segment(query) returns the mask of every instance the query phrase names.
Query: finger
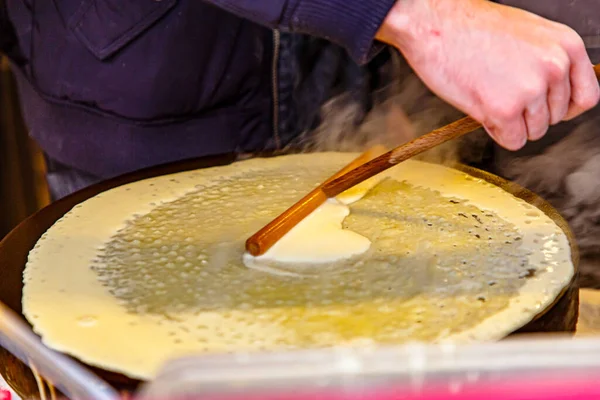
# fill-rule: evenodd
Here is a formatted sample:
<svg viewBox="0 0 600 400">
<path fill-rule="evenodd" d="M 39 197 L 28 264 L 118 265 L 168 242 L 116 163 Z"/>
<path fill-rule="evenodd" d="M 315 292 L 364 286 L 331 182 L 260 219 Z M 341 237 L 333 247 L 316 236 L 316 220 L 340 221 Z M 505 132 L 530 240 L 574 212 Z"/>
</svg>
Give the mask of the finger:
<svg viewBox="0 0 600 400">
<path fill-rule="evenodd" d="M 573 119 L 597 105 L 600 95 L 600 88 L 591 63 L 585 68 L 581 66 L 577 67 L 574 66 L 570 75 L 571 79 L 571 99 L 568 111 L 564 118 L 566 121 Z M 579 71 L 574 70 L 579 69 Z"/>
<path fill-rule="evenodd" d="M 571 83 L 569 78 L 567 75 L 566 79 L 553 83 L 550 87 L 548 93 L 548 101 L 547 101 L 550 114 L 550 124 L 554 125 L 562 121 L 566 116 L 569 110 L 571 95 Z"/>
<path fill-rule="evenodd" d="M 496 143 L 508 150 L 517 150 L 523 147 L 527 141 L 527 127 L 524 118 L 521 116 L 512 120 L 501 123 L 487 122 L 483 123 L 484 128 Z"/>
<path fill-rule="evenodd" d="M 600 88 L 593 67 L 581 38 L 575 34 L 575 36 L 570 36 L 570 39 L 565 39 L 563 45 L 571 60 L 570 76 L 571 88 L 571 99 L 568 111 L 564 119 L 569 120 L 574 118 L 586 111 L 594 107 L 598 102 L 600 98 Z"/>
<path fill-rule="evenodd" d="M 550 122 L 550 113 L 548 105 L 548 100 L 545 94 L 537 98 L 527 106 L 523 115 L 523 118 L 525 122 L 527 133 L 527 138 L 532 141 L 537 140 L 544 136 L 548 129 Z"/>
</svg>

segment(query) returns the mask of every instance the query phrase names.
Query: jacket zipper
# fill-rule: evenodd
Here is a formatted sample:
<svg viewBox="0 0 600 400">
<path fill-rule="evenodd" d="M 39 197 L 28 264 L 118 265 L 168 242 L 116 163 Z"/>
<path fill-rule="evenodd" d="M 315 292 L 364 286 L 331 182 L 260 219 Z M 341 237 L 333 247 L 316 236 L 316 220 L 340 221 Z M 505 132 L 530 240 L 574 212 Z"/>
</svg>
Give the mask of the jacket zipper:
<svg viewBox="0 0 600 400">
<path fill-rule="evenodd" d="M 278 76 L 279 68 L 278 68 L 280 48 L 280 32 L 277 30 L 273 30 L 273 48 L 272 71 L 272 85 L 273 107 L 273 115 L 272 119 L 273 123 L 273 131 L 276 149 L 279 150 L 281 147 L 281 141 L 279 135 L 279 129 L 278 125 L 279 121 L 279 106 L 278 83 Z"/>
</svg>

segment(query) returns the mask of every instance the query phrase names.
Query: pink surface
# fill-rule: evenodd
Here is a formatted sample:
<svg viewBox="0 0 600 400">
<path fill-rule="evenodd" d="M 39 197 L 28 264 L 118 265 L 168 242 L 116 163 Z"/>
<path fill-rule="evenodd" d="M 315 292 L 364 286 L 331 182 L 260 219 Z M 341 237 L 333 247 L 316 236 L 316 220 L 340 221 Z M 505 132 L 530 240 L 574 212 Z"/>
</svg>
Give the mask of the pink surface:
<svg viewBox="0 0 600 400">
<path fill-rule="evenodd" d="M 198 396 L 197 399 L 209 400 L 352 400 L 484 400 L 600 400 L 600 375 L 567 378 L 556 376 L 538 380 L 524 380 L 502 381 L 495 384 L 469 384 L 464 386 L 452 385 L 426 387 L 419 391 L 413 390 L 404 387 L 377 389 L 346 388 L 346 393 L 340 393 L 343 389 L 339 391 L 323 391 L 319 392 L 299 389 L 296 393 L 274 394 L 265 393 L 257 395 L 242 394 L 235 396 L 216 396 L 208 398 L 204 396 Z"/>
<path fill-rule="evenodd" d="M 18 396 L 15 395 L 9 387 L 4 379 L 1 374 L 0 377 L 0 400 L 19 400 Z"/>
</svg>

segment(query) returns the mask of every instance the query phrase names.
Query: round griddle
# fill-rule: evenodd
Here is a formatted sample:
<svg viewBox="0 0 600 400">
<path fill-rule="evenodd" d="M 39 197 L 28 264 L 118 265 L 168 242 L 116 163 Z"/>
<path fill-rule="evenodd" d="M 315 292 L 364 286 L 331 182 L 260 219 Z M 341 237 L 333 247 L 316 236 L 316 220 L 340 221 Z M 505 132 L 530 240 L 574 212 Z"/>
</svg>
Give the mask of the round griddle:
<svg viewBox="0 0 600 400">
<path fill-rule="evenodd" d="M 93 185 L 49 205 L 20 224 L 0 242 L 0 301 L 22 316 L 21 304 L 23 284 L 23 272 L 29 252 L 44 232 L 76 205 L 100 193 L 119 186 L 141 180 L 174 173 L 229 164 L 235 161 L 236 156 L 231 154 L 201 158 L 169 164 L 142 170 Z M 576 272 L 574 279 L 552 305 L 541 312 L 528 324 L 514 333 L 574 332 L 577 324 L 579 296 Z M 565 233 L 570 243 L 573 262 L 577 269 L 578 255 L 574 237 L 566 222 L 551 205 L 530 191 L 496 176 L 467 166 L 455 167 L 470 175 L 487 181 L 498 186 L 517 197 L 538 208 L 552 219 Z M 0 347 L 0 372 L 19 395 L 25 398 L 36 397 L 38 394 L 36 382 L 29 368 Z M 86 366 L 119 390 L 133 391 L 141 383 L 122 375 Z"/>
</svg>

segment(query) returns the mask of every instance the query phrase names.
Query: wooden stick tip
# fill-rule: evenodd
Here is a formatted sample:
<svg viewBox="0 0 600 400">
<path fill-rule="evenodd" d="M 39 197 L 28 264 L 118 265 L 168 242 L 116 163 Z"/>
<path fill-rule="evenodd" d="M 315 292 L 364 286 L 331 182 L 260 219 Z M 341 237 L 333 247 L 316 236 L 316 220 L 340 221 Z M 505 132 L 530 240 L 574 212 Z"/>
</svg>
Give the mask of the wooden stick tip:
<svg viewBox="0 0 600 400">
<path fill-rule="evenodd" d="M 258 256 L 262 255 L 262 251 L 260 244 L 256 242 L 251 238 L 246 241 L 246 251 L 253 256 L 257 257 Z"/>
</svg>

